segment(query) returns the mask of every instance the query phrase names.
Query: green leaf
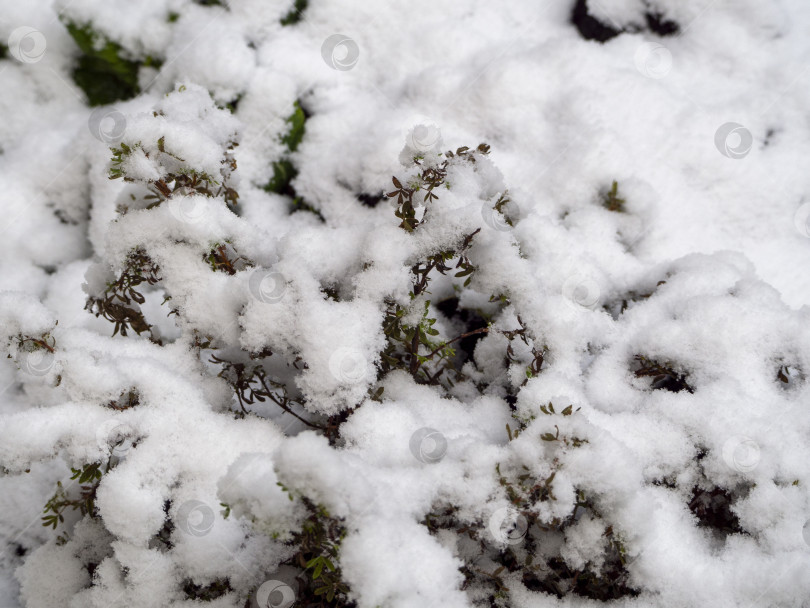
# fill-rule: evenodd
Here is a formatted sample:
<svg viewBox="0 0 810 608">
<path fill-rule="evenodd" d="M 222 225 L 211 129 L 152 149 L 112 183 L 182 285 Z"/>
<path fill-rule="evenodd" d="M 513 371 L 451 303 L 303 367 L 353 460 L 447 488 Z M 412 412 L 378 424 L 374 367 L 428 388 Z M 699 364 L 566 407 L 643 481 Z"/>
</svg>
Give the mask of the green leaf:
<svg viewBox="0 0 810 608">
<path fill-rule="evenodd" d="M 306 116 L 298 100 L 294 101 L 294 108 L 293 113 L 285 120 L 290 126 L 287 134 L 280 139 L 287 147 L 290 152 L 294 152 L 302 140 L 305 132 L 305 126 Z"/>
<path fill-rule="evenodd" d="M 300 22 L 302 18 L 302 14 L 306 9 L 308 5 L 308 0 L 296 0 L 290 11 L 280 20 L 281 26 L 289 26 L 294 25 Z"/>
<path fill-rule="evenodd" d="M 120 100 L 132 98 L 139 93 L 138 74 L 140 63 L 124 58 L 123 48 L 116 43 L 108 40 L 96 32 L 88 25 L 78 25 L 67 21 L 66 26 L 67 30 L 82 53 L 72 75 L 75 82 L 85 93 L 91 106 L 108 104 Z M 148 57 L 142 64 L 157 64 Z"/>
</svg>

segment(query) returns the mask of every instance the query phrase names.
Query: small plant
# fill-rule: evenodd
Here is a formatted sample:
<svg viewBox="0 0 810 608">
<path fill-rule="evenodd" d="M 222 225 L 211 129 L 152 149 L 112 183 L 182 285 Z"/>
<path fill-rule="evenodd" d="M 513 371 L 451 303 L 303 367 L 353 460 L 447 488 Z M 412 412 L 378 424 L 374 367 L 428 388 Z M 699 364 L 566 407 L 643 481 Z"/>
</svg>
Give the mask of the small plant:
<svg viewBox="0 0 810 608">
<path fill-rule="evenodd" d="M 308 6 L 308 0 L 295 0 L 294 5 L 286 15 L 282 18 L 280 22 L 282 26 L 289 26 L 294 25 L 300 22 L 304 12 Z"/>
<path fill-rule="evenodd" d="M 323 505 L 317 505 L 305 497 L 299 497 L 308 514 L 302 524 L 300 532 L 294 532 L 291 540 L 288 544 L 295 547 L 296 551 L 284 564 L 300 568 L 301 572 L 298 577 L 299 585 L 297 600 L 303 606 L 330 608 L 348 608 L 355 605 L 346 598 L 350 587 L 344 582 L 339 564 L 340 545 L 346 534 L 346 530 L 339 519 L 332 517 Z M 280 488 L 289 493 L 286 487 L 279 483 Z M 290 493 L 290 500 L 294 499 Z"/>
<path fill-rule="evenodd" d="M 266 191 L 290 196 L 296 204 L 299 198 L 291 183 L 298 173 L 290 158 L 291 154 L 296 151 L 305 134 L 306 115 L 299 101 L 295 101 L 292 114 L 285 119 L 288 126 L 286 132 L 279 138 L 285 149 L 281 158 L 273 163 L 273 178 L 263 187 Z"/>
<path fill-rule="evenodd" d="M 518 338 L 528 347 L 531 349 L 532 359 L 528 365 L 525 372 L 526 378 L 520 386 L 524 386 L 533 376 L 539 375 L 548 352 L 545 346 L 538 348 L 527 333 L 528 329 L 518 314 L 517 321 L 518 319 L 519 328 L 515 330 L 504 331 L 502 332 L 510 341 L 506 354 L 507 358 L 510 363 L 518 362 L 513 345 L 513 341 Z"/>
<path fill-rule="evenodd" d="M 787 364 L 783 362 L 781 362 L 777 369 L 776 378 L 779 382 L 781 387 L 786 390 L 795 387 L 798 383 L 802 383 L 805 379 L 805 375 L 802 369 L 796 365 Z"/>
<path fill-rule="evenodd" d="M 394 301 L 389 301 L 384 322 L 384 332 L 389 341 L 386 349 L 381 353 L 384 373 L 392 369 L 406 369 L 415 379 L 434 385 L 446 369 L 455 353 L 449 345 L 469 334 L 459 336 L 448 342 L 435 342 L 430 338 L 440 333 L 433 327 L 437 319 L 430 317 L 430 301 L 421 297 L 423 309 L 420 321 L 416 325 L 405 322 L 409 310 Z M 431 274 L 434 270 L 443 275 L 455 269 L 455 278 L 465 278 L 464 285 L 468 285 L 475 268 L 467 256 L 467 251 L 480 229 L 464 237 L 458 248 L 442 251 L 414 264 L 411 269 L 413 280 L 410 295 L 412 306 L 418 305 L 421 296 L 427 295 Z M 439 368 L 432 373 L 422 368 L 438 355 Z M 484 333 L 489 330 L 485 328 L 474 331 L 476 333 Z M 426 354 L 420 354 L 419 348 L 424 347 Z M 453 260 L 457 260 L 454 266 L 448 264 Z"/>
<path fill-rule="evenodd" d="M 457 149 L 455 153 L 449 151 L 445 153 L 445 159 L 437 165 L 424 166 L 416 181 L 404 187 L 398 178 L 394 177 L 391 180 L 396 189 L 386 194 L 388 198 L 396 198 L 397 208 L 395 214 L 401 220 L 400 227 L 411 233 L 424 219 L 424 213 L 421 219 L 416 219 L 416 206 L 419 202 L 414 200 L 414 195 L 418 192 L 423 192 L 421 203 L 426 206 L 439 198 L 435 191 L 446 184 L 447 169 L 450 162 L 456 158 L 473 163 L 476 163 L 476 153 L 483 155 L 488 155 L 491 147 L 481 142 L 475 151 L 470 151 L 469 147 L 464 146 Z M 418 166 L 422 166 L 423 158 L 416 157 L 413 162 Z"/>
<path fill-rule="evenodd" d="M 604 304 L 604 308 L 612 315 L 614 319 L 618 319 L 623 314 L 627 311 L 631 304 L 635 304 L 647 300 L 652 297 L 658 287 L 666 284 L 666 280 L 660 280 L 652 290 L 638 291 L 640 290 L 630 290 L 618 298 Z"/>
<path fill-rule="evenodd" d="M 114 324 L 113 336 L 120 332 L 122 336 L 126 336 L 130 328 L 138 334 L 149 331 L 151 327 L 144 317 L 139 305 L 145 303 L 145 297 L 137 288 L 144 283 L 148 285 L 155 285 L 160 279 L 159 275 L 160 269 L 149 257 L 143 249 L 136 249 L 129 254 L 122 272 L 116 280 L 108 284 L 101 297 L 89 297 L 86 304 L 85 309 L 93 313 L 96 317 L 101 316 Z"/>
<path fill-rule="evenodd" d="M 688 506 L 690 510 L 698 520 L 700 526 L 712 529 L 724 536 L 744 533 L 738 517 L 732 509 L 733 501 L 732 493 L 725 489 L 718 487 L 707 489 L 695 486 L 692 491 L 692 496 Z"/>
<path fill-rule="evenodd" d="M 602 203 L 604 207 L 613 212 L 624 212 L 624 208 L 625 200 L 618 195 L 618 182 L 614 180 L 610 189 L 602 193 Z"/>
<path fill-rule="evenodd" d="M 71 480 L 77 481 L 81 486 L 78 496 L 70 496 L 69 492 L 63 487 L 61 480 L 57 482 L 57 491 L 46 504 L 43 511 L 42 525 L 56 529 L 59 524 L 65 522 L 64 513 L 68 508 L 72 510 L 79 510 L 82 516 L 88 515 L 95 516 L 95 497 L 102 474 L 100 463 L 91 463 L 79 469 L 71 468 L 72 473 Z M 109 462 L 104 472 L 109 471 Z"/>
<path fill-rule="evenodd" d="M 108 177 L 112 179 L 122 179 L 129 182 L 138 181 L 126 173 L 126 162 L 134 153 L 142 153 L 147 159 L 157 156 L 169 167 L 169 171 L 159 178 L 146 182 L 151 194 L 144 197 L 146 208 L 152 208 L 170 199 L 174 194 L 201 194 L 211 198 L 222 197 L 228 205 L 233 206 L 238 203 L 238 192 L 229 185 L 229 178 L 236 169 L 236 161 L 232 153 L 238 144 L 230 141 L 224 153 L 219 181 L 213 176 L 185 165 L 185 160 L 167 151 L 165 137 L 160 137 L 152 150 L 144 150 L 143 143 L 139 142 L 129 145 L 122 141 L 117 147 L 111 148 L 112 156 Z"/>
<path fill-rule="evenodd" d="M 220 271 L 230 275 L 233 275 L 242 270 L 254 266 L 253 262 L 238 254 L 231 243 L 227 242 L 220 244 L 218 243 L 213 246 L 209 253 L 204 259 L 211 267 L 214 272 Z"/>
<path fill-rule="evenodd" d="M 140 394 L 136 388 L 132 388 L 132 389 L 122 392 L 118 399 L 109 401 L 106 406 L 113 410 L 120 411 L 126 410 L 134 407 L 140 404 Z"/>
<path fill-rule="evenodd" d="M 194 583 L 192 579 L 186 579 L 183 583 L 182 587 L 187 599 L 205 602 L 209 602 L 221 597 L 232 591 L 229 578 L 219 578 L 206 585 L 199 585 Z"/>
<path fill-rule="evenodd" d="M 27 336 L 20 334 L 14 338 L 17 344 L 18 350 L 29 353 L 41 350 L 47 351 L 49 353 L 54 353 L 56 344 L 55 340 L 49 333 L 45 333 L 38 337 Z"/>
<path fill-rule="evenodd" d="M 253 355 L 248 362 L 236 362 L 227 360 L 211 354 L 210 361 L 223 367 L 217 376 L 226 381 L 233 389 L 243 414 L 248 414 L 247 405 L 251 405 L 256 402 L 262 403 L 268 400 L 309 427 L 323 431 L 326 427 L 311 421 L 296 412 L 295 407 L 301 408 L 303 404 L 289 396 L 286 385 L 270 378 L 258 359 L 273 355 L 269 351 Z"/>
<path fill-rule="evenodd" d="M 688 374 L 678 372 L 673 364 L 669 363 L 662 363 L 638 354 L 635 358 L 637 366 L 634 372 L 636 377 L 648 377 L 652 378 L 651 389 L 656 390 L 664 389 L 673 392 L 679 392 L 684 390 L 690 393 L 694 393 L 694 388 L 687 382 Z"/>
</svg>

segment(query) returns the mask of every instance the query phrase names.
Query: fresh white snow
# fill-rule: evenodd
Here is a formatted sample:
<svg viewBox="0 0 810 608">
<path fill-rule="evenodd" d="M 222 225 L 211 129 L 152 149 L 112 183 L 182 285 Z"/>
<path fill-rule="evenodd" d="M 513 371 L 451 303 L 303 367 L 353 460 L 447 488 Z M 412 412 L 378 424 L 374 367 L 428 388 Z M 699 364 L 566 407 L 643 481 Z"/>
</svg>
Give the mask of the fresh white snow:
<svg viewBox="0 0 810 608">
<path fill-rule="evenodd" d="M 588 0 L 590 14 L 622 33 L 603 43 L 584 39 L 571 22 L 573 0 L 474 2 L 311 0 L 297 23 L 282 27 L 291 0 L 229 0 L 210 7 L 190 0 L 0 0 L 0 205 L 0 324 L 4 356 L 0 365 L 0 607 L 199 607 L 184 588 L 229 581 L 210 607 L 291 606 L 293 538 L 308 515 L 305 498 L 345 526 L 339 561 L 349 598 L 361 608 L 604 605 L 562 584 L 560 596 L 532 587 L 554 568 L 599 573 L 619 553 L 626 590 L 613 606 L 797 607 L 810 602 L 810 183 L 806 166 L 810 155 L 810 5 L 800 0 Z M 464 319 L 439 307 L 453 297 L 465 313 L 492 322 L 454 383 L 419 384 L 406 368 L 384 373 L 387 311 L 399 305 L 405 326 L 436 318 L 430 340 L 440 345 L 470 330 Z M 133 60 L 158 59 L 138 70 L 139 95 L 93 109 L 71 75 L 81 53 L 65 28 L 67 22 L 90 26 Z M 114 324 L 84 309 L 88 298 L 101 298 L 140 250 L 159 268 L 154 284 L 141 283 L 144 301 L 135 305 L 152 330 L 113 335 Z M 302 404 L 290 406 L 305 421 L 341 423 L 336 444 L 269 400 L 241 406 L 228 381 L 259 366 Z M 43 509 L 60 483 L 78 496 L 70 470 L 101 462 L 94 518 L 68 508 L 56 531 L 42 526 Z M 412 296 L 414 263 L 461 245 L 469 234 L 470 278 L 432 272 L 427 292 Z M 399 189 L 418 184 L 415 231 L 400 229 L 395 195 L 370 206 L 360 201 Z M 296 167 L 295 192 L 311 209 L 294 211 L 291 196 L 263 189 L 283 158 Z M 209 193 L 187 186 L 155 206 L 154 183 L 171 175 L 203 180 Z M 474 159 L 450 158 L 437 200 L 425 202 L 424 169 L 440 167 L 462 145 Z M 297 99 L 308 115 L 300 145 L 285 145 Z M 523 475 L 542 495 L 518 506 L 510 495 Z M 657 35 L 646 22 L 648 12 L 679 24 L 675 35 Z M 623 210 L 602 204 L 615 179 Z M 210 261 L 217 250 L 227 252 L 233 272 Z M 527 567 L 498 569 L 507 551 Z M 137 405 L 119 403 L 133 391 Z"/>
</svg>

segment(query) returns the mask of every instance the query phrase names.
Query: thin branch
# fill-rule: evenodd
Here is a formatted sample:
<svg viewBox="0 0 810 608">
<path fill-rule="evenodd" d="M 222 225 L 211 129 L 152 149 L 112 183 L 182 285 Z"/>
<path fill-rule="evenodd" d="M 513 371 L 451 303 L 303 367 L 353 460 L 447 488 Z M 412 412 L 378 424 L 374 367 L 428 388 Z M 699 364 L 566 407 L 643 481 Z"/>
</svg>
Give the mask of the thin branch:
<svg viewBox="0 0 810 608">
<path fill-rule="evenodd" d="M 458 336 L 450 341 L 446 342 L 441 345 L 427 356 L 424 358 L 430 359 L 446 347 L 455 342 L 468 337 L 479 334 L 483 333 L 487 333 L 491 330 L 487 327 L 488 328 L 480 328 L 464 334 Z"/>
</svg>

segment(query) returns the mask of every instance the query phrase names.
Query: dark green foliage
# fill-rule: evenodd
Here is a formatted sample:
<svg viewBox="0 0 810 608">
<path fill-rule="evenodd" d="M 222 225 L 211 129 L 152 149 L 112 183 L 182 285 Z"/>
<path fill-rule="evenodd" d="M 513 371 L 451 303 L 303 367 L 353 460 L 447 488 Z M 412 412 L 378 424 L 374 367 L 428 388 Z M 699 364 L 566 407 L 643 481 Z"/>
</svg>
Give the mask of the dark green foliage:
<svg viewBox="0 0 810 608">
<path fill-rule="evenodd" d="M 458 341 L 467 358 L 471 357 L 475 341 L 492 330 L 480 315 L 471 316 L 457 309 L 457 304 L 443 311 L 441 302 L 438 308 L 448 316 L 465 317 L 475 323 L 465 323 L 469 330 L 448 341 L 436 342 L 431 338 L 439 333 L 433 327 L 437 319 L 430 317 L 430 301 L 423 298 L 424 310 L 418 324 L 404 322 L 410 308 L 389 300 L 383 327 L 388 343 L 381 354 L 383 375 L 393 369 L 405 369 L 419 382 L 436 385 L 442 381 L 451 386 L 463 377 L 456 365 L 463 360 L 450 345 Z M 459 160 L 475 164 L 477 155 L 487 155 L 491 148 L 483 142 L 473 152 L 466 146 L 445 153 L 445 160 L 434 166 L 424 167 L 413 182 L 405 185 L 396 177 L 391 178 L 395 189 L 385 196 L 396 200 L 396 217 L 401 220 L 399 226 L 408 233 L 416 231 L 430 211 L 430 204 L 439 198 L 437 190 L 448 186 L 445 180 L 449 163 Z M 410 298 L 413 306 L 416 299 L 429 293 L 428 288 L 433 270 L 443 275 L 452 270 L 456 278 L 463 279 L 462 287 L 469 286 L 476 268 L 467 254 L 479 229 L 463 237 L 458 246 L 429 255 L 415 263 L 411 269 L 413 280 Z M 526 333 L 527 329 L 520 320 L 521 328 L 504 333 L 510 341 L 510 346 L 506 354 L 506 363 L 512 363 L 516 361 L 511 341 L 519 337 L 531 348 L 533 358 L 528 364 L 526 372 L 527 379 L 539 373 L 544 361 L 545 349 L 535 347 Z M 502 215 L 509 200 L 505 193 L 497 201 L 495 208 Z M 425 211 L 421 218 L 417 218 L 416 210 L 419 203 L 424 205 Z M 417 157 L 413 162 L 420 167 L 424 159 Z M 442 376 L 446 371 L 454 371 L 455 377 Z M 422 201 L 415 200 L 416 193 L 421 193 Z M 508 303 L 508 298 L 501 297 L 502 304 Z M 490 301 L 499 301 L 494 295 Z"/>
<path fill-rule="evenodd" d="M 264 189 L 269 192 L 291 196 L 297 204 L 298 197 L 290 182 L 297 176 L 297 170 L 289 158 L 289 154 L 295 151 L 302 140 L 305 132 L 305 126 L 306 116 L 299 102 L 295 101 L 293 113 L 286 120 L 288 128 L 285 134 L 281 136 L 280 141 L 285 145 L 286 150 L 281 158 L 273 163 L 273 176 Z"/>
<path fill-rule="evenodd" d="M 523 472 L 511 480 L 501 474 L 500 465 L 495 465 L 499 483 L 504 488 L 511 503 L 523 513 L 524 509 L 531 518 L 537 517 L 528 510 L 536 503 L 551 500 L 557 500 L 553 493 L 551 485 L 556 475 L 556 471 L 552 472 L 546 479 L 535 479 L 530 475 L 528 467 L 522 466 Z"/>
<path fill-rule="evenodd" d="M 495 211 L 502 215 L 506 224 L 510 226 L 514 226 L 514 219 L 508 213 L 508 206 L 510 202 L 511 202 L 507 192 L 500 195 L 494 206 Z"/>
<path fill-rule="evenodd" d="M 589 511 L 596 518 L 599 514 L 592 502 L 581 491 L 577 491 L 577 502 L 573 512 L 566 518 L 544 523 L 539 521 L 531 507 L 537 503 L 556 499 L 550 486 L 555 474 L 546 479 L 534 479 L 525 468 L 522 473 L 507 477 L 498 472 L 499 479 L 515 508 L 525 520 L 526 532 L 520 543 L 496 549 L 490 544 L 486 522 L 463 523 L 457 519 L 455 506 L 447 505 L 439 507 L 427 515 L 422 522 L 434 536 L 441 530 L 451 531 L 458 535 L 469 548 L 465 563 L 460 569 L 465 578 L 462 588 L 489 589 L 489 606 L 510 606 L 510 589 L 504 575 L 516 575 L 529 590 L 551 594 L 561 598 L 571 594 L 602 601 L 638 595 L 638 591 L 629 586 L 629 574 L 626 568 L 626 548 L 610 526 L 606 526 L 604 532 L 604 563 L 597 572 L 587 567 L 577 570 L 570 568 L 560 555 L 538 559 L 538 547 L 556 545 L 561 534 Z M 483 569 L 477 564 L 493 562 L 497 565 L 490 570 Z"/>
<path fill-rule="evenodd" d="M 82 26 L 68 22 L 66 28 L 82 53 L 73 72 L 73 78 L 76 83 L 85 93 L 91 106 L 104 105 L 120 100 L 130 99 L 139 93 L 138 82 L 138 72 L 140 65 L 156 65 L 150 57 L 140 63 L 126 58 L 121 46 L 114 42 L 107 40 L 92 30 L 88 24 Z"/>
<path fill-rule="evenodd" d="M 188 167 L 183 166 L 148 184 L 151 194 L 144 198 L 148 209 L 157 206 L 169 199 L 179 190 L 187 194 L 202 194 L 209 197 L 222 196 L 230 207 L 238 203 L 239 193 L 229 186 L 228 179 L 232 172 L 236 170 L 236 162 L 232 152 L 238 144 L 232 141 L 227 149 L 219 182 L 215 177 Z M 142 144 L 138 143 L 131 146 L 121 142 L 119 146 L 111 149 L 112 155 L 108 178 L 113 179 L 122 178 L 126 181 L 135 181 L 124 173 L 124 161 Z M 186 162 L 166 150 L 165 138 L 161 137 L 157 142 L 158 154 L 164 154 L 181 163 Z M 148 159 L 150 153 L 144 152 Z M 127 209 L 119 209 L 121 213 Z"/>
<path fill-rule="evenodd" d="M 305 126 L 306 116 L 298 100 L 294 101 L 294 112 L 285 120 L 290 126 L 288 131 L 285 135 L 281 137 L 281 142 L 285 144 L 290 152 L 294 152 L 303 138 L 305 131 Z"/>
<path fill-rule="evenodd" d="M 676 366 L 671 363 L 661 363 L 653 359 L 650 359 L 641 355 L 636 355 L 635 360 L 638 368 L 634 371 L 635 377 L 648 377 L 652 378 L 651 388 L 654 390 L 662 389 L 674 392 L 679 392 L 685 390 L 690 393 L 694 393 L 694 388 L 687 382 L 688 374 L 676 371 Z"/>
<path fill-rule="evenodd" d="M 660 36 L 668 36 L 677 35 L 680 31 L 679 23 L 666 19 L 663 14 L 652 9 L 646 1 L 647 9 L 645 13 L 645 25 L 635 24 L 628 25 L 623 28 L 617 28 L 616 23 L 609 18 L 605 20 L 601 20 L 590 14 L 587 0 L 577 0 L 573 9 L 570 20 L 584 40 L 592 40 L 603 43 L 625 32 L 632 33 L 647 31 Z"/>
<path fill-rule="evenodd" d="M 205 602 L 214 600 L 232 591 L 229 579 L 225 578 L 220 578 L 215 580 L 207 585 L 199 585 L 194 583 L 192 579 L 186 579 L 183 583 L 183 591 L 188 599 L 193 600 L 197 600 Z"/>
<path fill-rule="evenodd" d="M 404 322 L 407 309 L 393 301 L 388 302 L 383 328 L 388 341 L 387 345 L 381 354 L 383 374 L 394 369 L 406 369 L 417 381 L 432 384 L 437 384 L 441 375 L 448 369 L 453 369 L 452 358 L 456 355 L 450 344 L 471 335 L 467 333 L 448 342 L 436 342 L 431 339 L 440 333 L 432 327 L 437 319 L 429 317 L 430 301 L 425 300 L 420 322 L 416 325 L 411 325 Z M 412 301 L 426 293 L 433 270 L 443 274 L 456 269 L 455 276 L 464 279 L 464 285 L 468 285 L 475 268 L 467 256 L 467 251 L 479 230 L 465 236 L 456 248 L 439 252 L 429 256 L 423 261 L 419 261 L 411 267 L 413 282 L 410 296 Z M 478 334 L 489 332 L 489 328 L 478 328 L 473 333 Z M 427 369 L 432 361 L 434 369 Z M 455 266 L 448 263 L 456 259 Z M 424 354 L 419 353 L 422 347 Z"/>
<path fill-rule="evenodd" d="M 145 298 L 136 288 L 142 284 L 155 285 L 160 279 L 158 275 L 160 269 L 147 255 L 142 249 L 136 249 L 128 256 L 125 267 L 118 279 L 108 285 L 102 297 L 89 297 L 86 304 L 85 308 L 97 316 L 102 316 L 109 321 L 115 324 L 113 336 L 120 332 L 122 336 L 126 336 L 129 328 L 139 334 L 150 330 L 151 326 L 147 323 L 140 308 L 140 304 L 145 303 Z"/>
<path fill-rule="evenodd" d="M 239 104 L 243 97 L 243 94 L 238 94 L 234 99 L 219 107 L 222 107 L 229 110 L 232 114 L 236 113 Z"/>
<path fill-rule="evenodd" d="M 341 544 L 346 535 L 346 529 L 341 519 L 332 517 L 324 506 L 313 502 L 305 496 L 296 495 L 282 483 L 278 481 L 277 485 L 288 494 L 290 501 L 299 500 L 304 507 L 307 513 L 299 531 L 293 531 L 291 539 L 285 544 L 296 549 L 294 554 L 281 564 L 300 570 L 296 578 L 296 606 L 306 606 L 312 608 L 353 608 L 356 604 L 348 600 L 349 585 L 343 581 L 342 571 L 339 564 Z"/>
<path fill-rule="evenodd" d="M 280 22 L 282 26 L 287 26 L 294 25 L 301 21 L 304 12 L 308 6 L 308 0 L 295 0 L 294 4 L 290 11 L 282 18 Z"/>
<path fill-rule="evenodd" d="M 163 525 L 159 531 L 152 537 L 149 544 L 150 548 L 157 548 L 163 550 L 170 550 L 174 545 L 171 539 L 175 528 L 174 524 L 168 515 L 172 505 L 172 500 L 165 500 L 163 507 L 163 511 L 165 515 Z"/>
<path fill-rule="evenodd" d="M 650 298 L 654 294 L 657 287 L 666 284 L 666 280 L 659 280 L 654 289 L 647 291 L 643 291 L 631 290 L 623 295 L 604 304 L 604 309 L 609 312 L 614 319 L 618 319 L 629 307 L 630 305 Z"/>
<path fill-rule="evenodd" d="M 509 362 L 517 362 L 512 342 L 519 338 L 525 345 L 530 347 L 533 358 L 526 369 L 526 377 L 521 386 L 525 385 L 528 380 L 540 373 L 544 362 L 547 351 L 545 347 L 539 349 L 531 343 L 527 331 L 528 329 L 519 315 L 517 318 L 519 325 L 519 329 L 502 332 L 509 339 L 510 343 L 507 349 L 506 355 Z"/>
<path fill-rule="evenodd" d="M 488 334 L 488 331 L 482 331 L 489 327 L 490 320 L 482 311 L 468 309 L 460 305 L 460 300 L 457 296 L 440 301 L 435 307 L 448 319 L 457 322 L 466 328 L 464 335 L 457 338 L 457 353 L 460 358 L 460 363 L 473 358 L 474 350 L 479 340 Z"/>
<path fill-rule="evenodd" d="M 346 530 L 339 519 L 332 517 L 322 505 L 316 505 L 303 496 L 301 500 L 308 512 L 308 516 L 304 521 L 300 532 L 294 533 L 290 545 L 296 547 L 296 552 L 285 564 L 301 568 L 303 572 L 299 576 L 299 588 L 296 601 L 302 606 L 339 608 L 353 606 L 354 602 L 349 602 L 346 596 L 350 588 L 342 579 L 342 574 L 339 564 L 339 555 L 340 545 L 346 534 Z"/>
<path fill-rule="evenodd" d="M 95 514 L 95 497 L 102 476 L 101 463 L 91 463 L 80 469 L 71 468 L 72 474 L 71 479 L 81 484 L 79 495 L 72 495 L 63 487 L 61 482 L 57 482 L 57 489 L 55 494 L 46 504 L 43 511 L 42 525 L 56 529 L 59 523 L 64 523 L 64 511 L 68 509 L 79 510 L 82 516 Z M 108 463 L 106 470 L 110 468 Z"/>
<path fill-rule="evenodd" d="M 269 182 L 263 187 L 267 191 L 290 196 L 294 196 L 294 191 L 291 186 L 291 182 L 297 175 L 297 170 L 289 159 L 284 158 L 273 163 L 273 176 Z"/>
<path fill-rule="evenodd" d="M 414 196 L 417 191 L 423 191 L 422 201 L 426 206 L 439 198 L 435 191 L 442 186 L 446 186 L 445 180 L 449 162 L 456 157 L 475 163 L 475 153 L 485 155 L 489 154 L 490 148 L 487 144 L 481 142 L 475 151 L 470 151 L 469 147 L 464 146 L 457 149 L 455 153 L 449 151 L 445 153 L 445 159 L 438 165 L 425 167 L 418 178 L 418 183 L 405 186 L 395 176 L 391 180 L 396 189 L 386 194 L 388 198 L 397 198 L 397 209 L 395 214 L 397 218 L 401 219 L 400 227 L 410 233 L 425 219 L 417 220 Z M 413 160 L 417 165 L 421 166 L 423 158 L 418 157 Z"/>
<path fill-rule="evenodd" d="M 113 336 L 120 332 L 125 337 L 129 328 L 140 334 L 151 329 L 140 309 L 146 298 L 135 288 L 144 283 L 153 285 L 160 281 L 159 268 L 148 256 L 143 249 L 137 249 L 129 253 L 124 269 L 116 280 L 108 284 L 103 296 L 92 296 L 88 298 L 85 308 L 97 316 L 102 316 L 115 324 Z M 147 184 L 149 192 L 138 204 L 148 209 L 163 204 L 179 191 L 185 194 L 201 194 L 213 198 L 222 196 L 228 206 L 236 206 L 239 197 L 238 192 L 229 186 L 229 178 L 236 169 L 236 161 L 232 153 L 237 144 L 232 141 L 225 152 L 219 181 L 207 174 L 179 164 L 175 170 Z M 251 261 L 238 254 L 230 243 L 216 243 L 202 259 L 214 270 L 232 274 L 254 265 Z M 121 142 L 119 146 L 111 149 L 112 155 L 108 178 L 136 181 L 127 175 L 124 169 L 126 159 L 137 149 L 142 147 L 140 143 L 131 145 Z M 156 143 L 157 150 L 152 153 L 167 155 L 179 163 L 186 162 L 167 151 L 165 139 L 161 137 Z M 119 206 L 118 212 L 124 214 L 129 211 L 128 206 Z"/>
<path fill-rule="evenodd" d="M 688 507 L 698 520 L 700 526 L 710 528 L 724 535 L 743 533 L 738 517 L 732 510 L 732 496 L 727 490 L 717 487 L 708 490 L 695 486 L 693 490 L 692 498 Z"/>
<path fill-rule="evenodd" d="M 561 535 L 587 514 L 598 520 L 603 519 L 594 502 L 581 490 L 577 490 L 575 506 L 569 515 L 544 522 L 538 516 L 538 504 L 557 500 L 553 488 L 555 476 L 562 466 L 559 459 L 554 459 L 549 474 L 538 477 L 524 464 L 496 465 L 495 471 L 498 482 L 520 522 L 510 534 L 522 534 L 504 547 L 492 544 L 491 521 L 459 521 L 455 506 L 442 504 L 426 515 L 423 523 L 434 536 L 442 529 L 457 534 L 459 544 L 464 546 L 465 563 L 460 570 L 465 577 L 464 589 L 471 588 L 478 594 L 484 589 L 490 606 L 509 606 L 511 599 L 506 574 L 516 575 L 528 589 L 553 594 L 560 598 L 572 594 L 599 600 L 606 600 L 638 595 L 637 591 L 629 586 L 629 574 L 626 568 L 626 549 L 607 521 L 604 530 L 604 565 L 597 571 L 588 566 L 579 570 L 571 569 L 560 555 L 548 555 L 548 547 L 558 546 Z M 543 441 L 557 442 L 560 449 L 567 451 L 581 446 L 587 440 L 561 434 L 558 428 L 556 433 L 546 433 L 540 437 Z M 539 409 L 544 415 L 568 417 L 577 413 L 571 404 L 558 413 L 550 402 Z M 510 440 L 517 438 L 532 420 L 516 420 L 516 430 L 506 427 Z M 479 565 L 490 562 L 497 564 L 485 570 Z"/>
<path fill-rule="evenodd" d="M 320 430 L 325 430 L 324 426 L 311 422 L 295 412 L 295 407 L 303 407 L 302 403 L 290 397 L 286 385 L 271 379 L 258 360 L 271 356 L 272 352 L 266 351 L 261 353 L 253 354 L 247 362 L 238 362 L 226 360 L 215 355 L 211 355 L 210 361 L 222 367 L 218 376 L 226 381 L 233 389 L 243 414 L 250 413 L 246 406 L 258 402 L 270 401 L 308 426 Z"/>
</svg>

